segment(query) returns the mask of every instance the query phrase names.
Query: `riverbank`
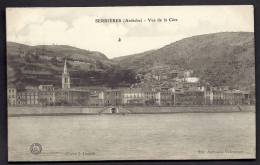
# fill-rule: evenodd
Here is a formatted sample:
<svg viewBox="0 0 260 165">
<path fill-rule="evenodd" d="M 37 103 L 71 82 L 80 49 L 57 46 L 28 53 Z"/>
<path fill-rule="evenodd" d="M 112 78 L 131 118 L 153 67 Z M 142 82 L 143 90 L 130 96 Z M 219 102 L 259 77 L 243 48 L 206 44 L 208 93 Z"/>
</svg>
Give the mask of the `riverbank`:
<svg viewBox="0 0 260 165">
<path fill-rule="evenodd" d="M 132 106 L 124 106 L 117 107 L 117 114 L 152 114 L 173 113 L 215 113 L 222 112 L 220 113 L 227 112 L 255 112 L 255 105 L 227 105 L 219 106 L 213 105 L 215 106 L 182 106 L 160 107 L 154 107 Z M 70 115 L 90 115 L 107 114 L 111 114 L 111 107 L 82 107 L 78 106 L 68 107 L 58 106 L 42 107 L 36 106 L 38 107 L 8 107 L 8 116 L 56 116 L 61 115 L 59 116 Z"/>
</svg>

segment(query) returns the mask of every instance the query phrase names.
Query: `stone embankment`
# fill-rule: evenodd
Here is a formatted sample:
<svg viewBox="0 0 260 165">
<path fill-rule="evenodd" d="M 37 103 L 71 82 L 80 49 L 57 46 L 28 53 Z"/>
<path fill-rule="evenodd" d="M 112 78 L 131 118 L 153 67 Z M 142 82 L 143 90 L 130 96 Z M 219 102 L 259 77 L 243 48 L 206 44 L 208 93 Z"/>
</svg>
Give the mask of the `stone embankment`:
<svg viewBox="0 0 260 165">
<path fill-rule="evenodd" d="M 233 106 L 227 105 L 221 106 L 183 106 L 161 107 L 157 106 L 152 107 L 138 106 L 130 106 L 108 107 L 84 107 L 76 106 L 68 107 L 58 106 L 42 107 L 36 106 L 38 107 L 8 107 L 8 116 L 47 116 L 70 115 L 89 115 L 112 114 L 150 114 L 173 113 L 213 113 L 244 112 L 255 112 L 255 105 L 231 105 Z"/>
</svg>

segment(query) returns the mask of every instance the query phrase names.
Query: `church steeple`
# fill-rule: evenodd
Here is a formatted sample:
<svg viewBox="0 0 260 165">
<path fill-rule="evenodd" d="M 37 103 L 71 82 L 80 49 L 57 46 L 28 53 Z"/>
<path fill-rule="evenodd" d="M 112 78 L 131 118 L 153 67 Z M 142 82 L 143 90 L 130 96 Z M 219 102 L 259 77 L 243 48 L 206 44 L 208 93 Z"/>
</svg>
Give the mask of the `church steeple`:
<svg viewBox="0 0 260 165">
<path fill-rule="evenodd" d="M 62 89 L 69 89 L 70 87 L 70 77 L 69 73 L 67 69 L 67 60 L 65 59 L 64 65 L 64 69 L 62 75 Z"/>
<path fill-rule="evenodd" d="M 63 74 L 68 74 L 67 69 L 67 62 L 65 58 L 64 69 Z"/>
</svg>

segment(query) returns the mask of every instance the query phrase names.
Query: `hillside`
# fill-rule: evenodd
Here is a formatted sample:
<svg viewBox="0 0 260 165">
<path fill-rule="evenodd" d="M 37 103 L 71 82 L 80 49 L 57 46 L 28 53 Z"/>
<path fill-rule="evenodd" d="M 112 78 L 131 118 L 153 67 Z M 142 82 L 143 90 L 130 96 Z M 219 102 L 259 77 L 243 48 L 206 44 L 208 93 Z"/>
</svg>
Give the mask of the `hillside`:
<svg viewBox="0 0 260 165">
<path fill-rule="evenodd" d="M 168 66 L 172 68 L 192 69 L 195 75 L 215 86 L 226 85 L 237 88 L 248 88 L 254 85 L 255 80 L 254 43 L 254 34 L 249 32 L 224 32 L 222 33 L 218 33 L 195 36 L 183 39 L 165 46 L 159 49 L 133 55 L 116 58 L 114 60 L 119 63 L 123 67 L 133 69 L 140 73 L 147 73 L 151 71 L 151 69 L 160 66 L 164 67 Z"/>
<path fill-rule="evenodd" d="M 207 82 L 214 86 L 227 85 L 234 88 L 247 89 L 253 87 L 255 83 L 255 77 L 254 34 L 247 32 L 225 32 L 195 36 L 183 39 L 165 46 L 159 49 L 147 51 L 142 53 L 120 57 L 110 60 L 103 54 L 99 52 L 84 50 L 69 46 L 63 45 L 45 45 L 31 46 L 10 42 L 7 43 L 7 60 L 8 82 L 22 86 L 26 85 L 53 84 L 57 86 L 61 86 L 61 76 L 65 58 L 67 59 L 73 86 L 91 86 L 95 85 L 100 86 L 128 86 L 139 81 L 136 77 L 136 73 L 146 74 L 158 70 L 163 71 L 163 68 L 169 68 L 164 72 L 171 72 L 171 70 L 193 70 L 194 76 L 200 77 L 203 82 Z"/>
<path fill-rule="evenodd" d="M 61 76 L 63 69 L 64 64 L 64 60 L 67 59 L 72 82 L 73 86 L 103 85 L 114 84 L 120 83 L 128 84 L 127 77 L 121 76 L 121 83 L 119 79 L 119 82 L 115 83 L 112 77 L 115 76 L 119 77 L 118 74 L 120 69 L 116 63 L 109 59 L 103 54 L 99 52 L 90 51 L 64 45 L 46 45 L 30 46 L 22 44 L 11 42 L 7 42 L 7 58 L 8 82 L 23 87 L 26 85 L 53 84 L 56 86 L 61 86 Z"/>
</svg>

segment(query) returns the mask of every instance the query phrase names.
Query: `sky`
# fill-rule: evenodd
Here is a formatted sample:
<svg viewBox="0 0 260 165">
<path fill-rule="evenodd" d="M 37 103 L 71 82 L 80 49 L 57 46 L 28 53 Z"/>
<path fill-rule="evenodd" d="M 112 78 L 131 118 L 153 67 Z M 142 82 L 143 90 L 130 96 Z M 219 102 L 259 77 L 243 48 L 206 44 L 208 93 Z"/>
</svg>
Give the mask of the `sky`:
<svg viewBox="0 0 260 165">
<path fill-rule="evenodd" d="M 70 7 L 46 8 L 6 8 L 7 32 L 7 41 L 16 42 L 31 45 L 68 45 L 77 47 L 83 49 L 102 52 L 109 58 L 111 58 L 138 53 L 153 49 L 156 49 L 181 39 L 197 35 L 220 32 L 238 32 L 243 31 L 250 32 L 254 32 L 254 25 L 253 6 L 246 5 L 234 6 L 189 6 L 131 7 L 80 7 L 74 8 Z M 121 22 L 99 23 L 95 21 L 102 19 L 120 19 Z M 127 19 L 142 19 L 142 22 L 123 22 Z M 155 22 L 149 22 L 149 19 L 155 19 Z"/>
</svg>

